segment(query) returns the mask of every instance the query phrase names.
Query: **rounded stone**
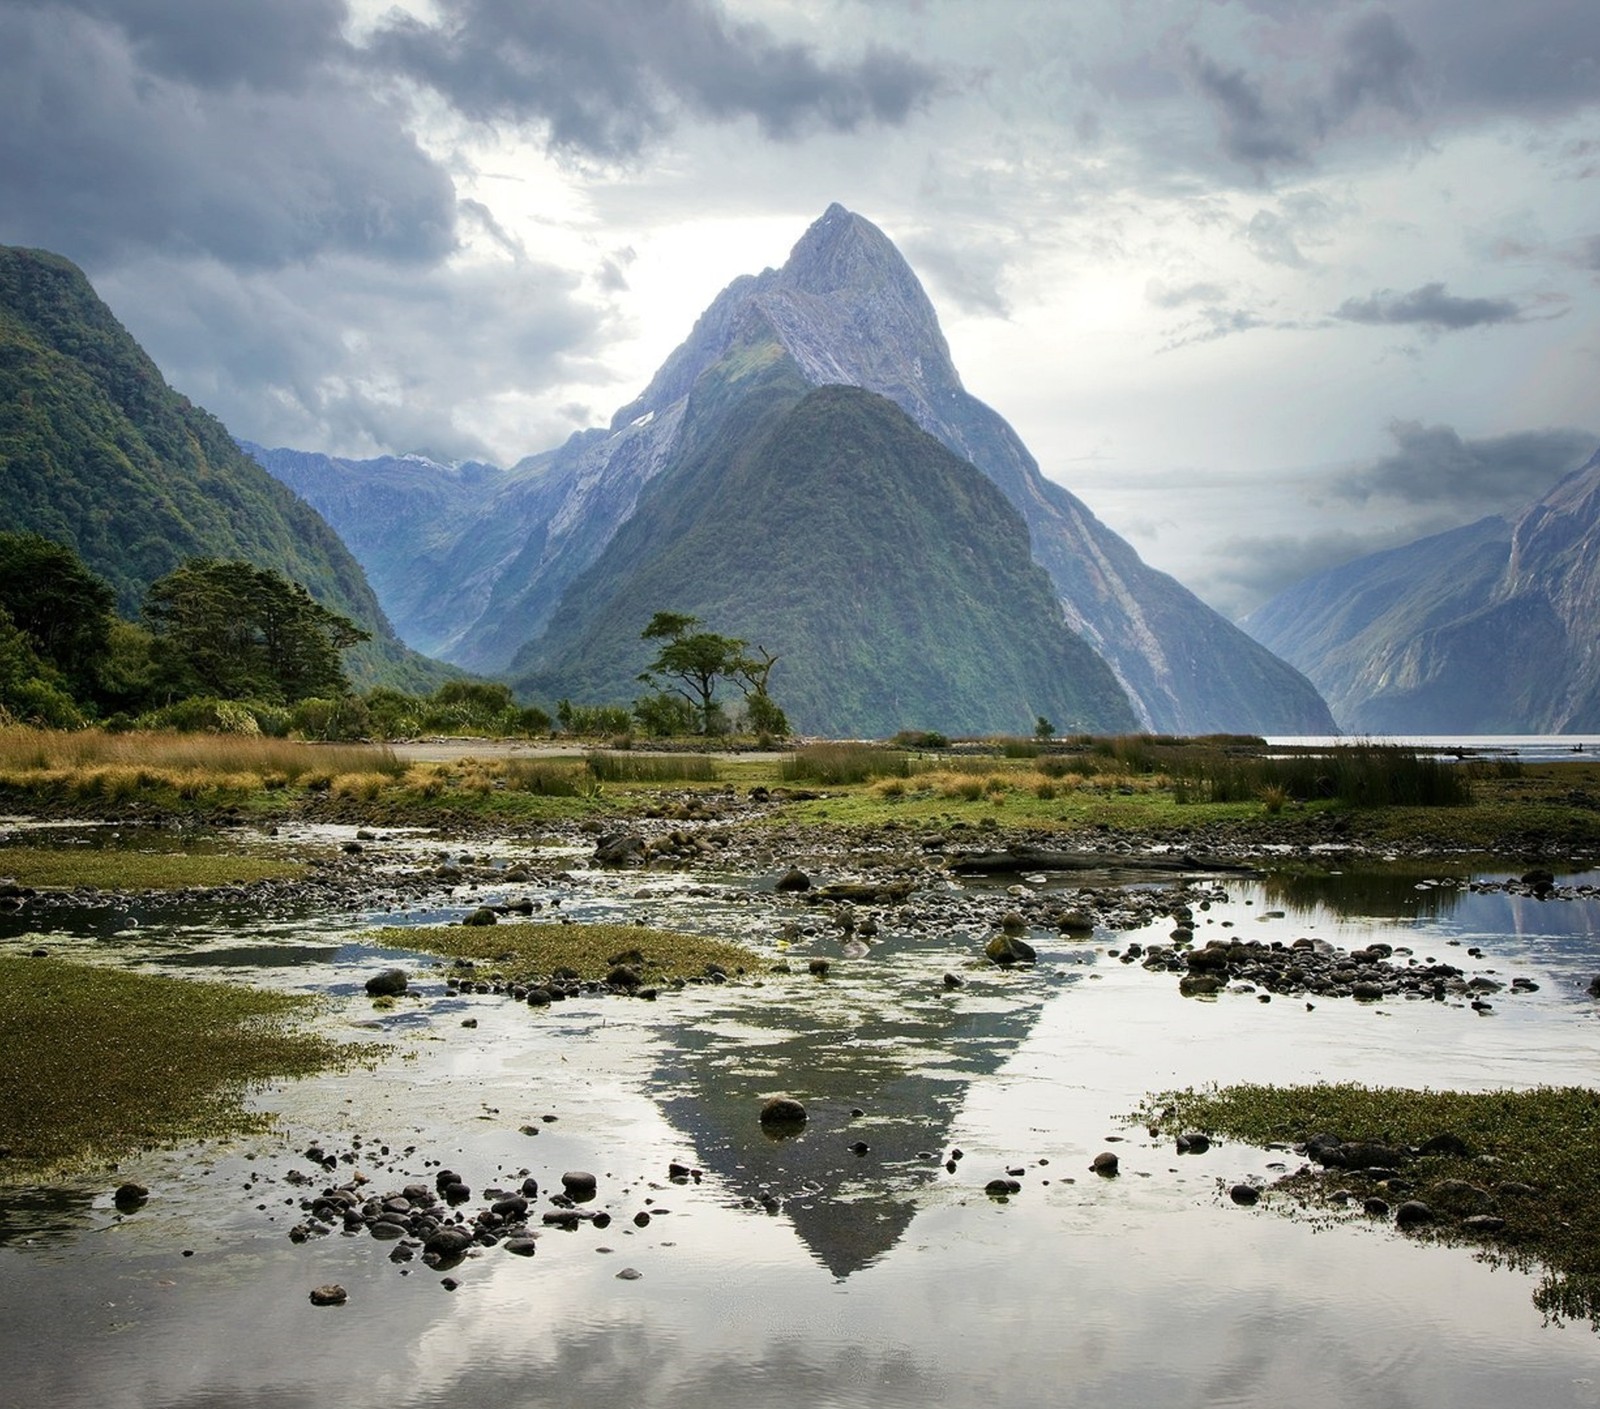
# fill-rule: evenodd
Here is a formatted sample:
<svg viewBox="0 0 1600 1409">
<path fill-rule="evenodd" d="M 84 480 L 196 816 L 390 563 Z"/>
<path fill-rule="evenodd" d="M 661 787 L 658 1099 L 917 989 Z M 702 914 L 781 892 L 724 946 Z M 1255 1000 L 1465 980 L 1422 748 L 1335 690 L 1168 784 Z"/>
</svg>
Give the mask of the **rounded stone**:
<svg viewBox="0 0 1600 1409">
<path fill-rule="evenodd" d="M 593 1198 L 597 1192 L 598 1182 L 595 1175 L 586 1171 L 566 1171 L 561 1177 L 563 1188 L 568 1197 L 577 1200 L 584 1200 Z"/>
<path fill-rule="evenodd" d="M 365 984 L 365 991 L 371 996 L 378 997 L 403 995 L 407 990 L 408 980 L 404 970 L 397 968 L 387 968 L 369 977 Z"/>
<path fill-rule="evenodd" d="M 792 1129 L 805 1124 L 809 1117 L 805 1107 L 797 1098 L 786 1095 L 776 1095 L 767 1099 L 760 1108 L 760 1123 L 765 1127 L 775 1129 Z"/>
</svg>

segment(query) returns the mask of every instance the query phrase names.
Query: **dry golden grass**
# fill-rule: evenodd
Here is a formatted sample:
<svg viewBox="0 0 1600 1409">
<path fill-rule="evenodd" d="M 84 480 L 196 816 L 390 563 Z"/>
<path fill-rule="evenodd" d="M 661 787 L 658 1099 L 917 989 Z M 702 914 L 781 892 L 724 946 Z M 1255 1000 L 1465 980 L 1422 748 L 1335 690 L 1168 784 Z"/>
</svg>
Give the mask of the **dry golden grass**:
<svg viewBox="0 0 1600 1409">
<path fill-rule="evenodd" d="M 268 737 L 155 732 L 107 733 L 98 729 L 64 732 L 8 727 L 0 729 L 0 779 L 32 785 L 52 784 L 78 791 L 89 787 L 103 795 L 109 786 L 122 795 L 136 776 L 147 786 L 206 779 L 213 785 L 263 787 L 267 779 L 300 784 L 345 773 L 372 772 L 397 777 L 404 769 L 387 746 L 351 745 L 317 745 Z"/>
</svg>

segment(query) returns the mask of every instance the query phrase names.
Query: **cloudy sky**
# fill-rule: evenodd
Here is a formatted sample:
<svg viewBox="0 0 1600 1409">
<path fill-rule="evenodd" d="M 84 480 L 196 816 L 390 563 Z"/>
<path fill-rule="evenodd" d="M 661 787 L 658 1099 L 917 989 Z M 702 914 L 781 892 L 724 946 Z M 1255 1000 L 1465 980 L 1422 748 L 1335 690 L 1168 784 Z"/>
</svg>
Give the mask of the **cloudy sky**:
<svg viewBox="0 0 1600 1409">
<path fill-rule="evenodd" d="M 50 247 L 75 259 L 175 385 L 248 439 L 357 456 L 414 450 L 507 463 L 552 445 L 631 399 L 717 291 L 736 275 L 776 263 L 831 200 L 867 215 L 895 240 L 929 288 L 967 386 L 1011 420 L 1042 464 L 1152 560 L 1233 615 L 1309 569 L 1528 501 L 1600 445 L 1600 3 L 1573 0 L 406 0 L 0 0 L 0 242 Z"/>
</svg>

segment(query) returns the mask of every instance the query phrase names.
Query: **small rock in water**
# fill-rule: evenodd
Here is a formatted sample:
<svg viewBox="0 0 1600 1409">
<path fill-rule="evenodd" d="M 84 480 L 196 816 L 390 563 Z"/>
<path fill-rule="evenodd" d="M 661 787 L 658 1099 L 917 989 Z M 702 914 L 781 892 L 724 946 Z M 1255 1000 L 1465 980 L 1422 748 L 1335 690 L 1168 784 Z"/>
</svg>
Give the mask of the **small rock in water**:
<svg viewBox="0 0 1600 1409">
<path fill-rule="evenodd" d="M 346 1289 L 337 1284 L 325 1284 L 312 1289 L 309 1295 L 309 1299 L 313 1305 L 320 1306 L 343 1305 L 347 1300 L 348 1296 Z"/>
<path fill-rule="evenodd" d="M 115 1206 L 121 1211 L 130 1211 L 140 1207 L 149 1199 L 149 1188 L 135 1182 L 126 1182 L 117 1188 L 113 1196 Z"/>
<path fill-rule="evenodd" d="M 368 994 L 374 997 L 403 995 L 407 990 L 407 976 L 404 970 L 397 968 L 387 968 L 372 976 L 366 981 L 365 989 Z"/>
<path fill-rule="evenodd" d="M 800 1101 L 788 1095 L 776 1095 L 768 1099 L 761 1108 L 760 1119 L 762 1126 L 771 1129 L 793 1129 L 805 1124 L 808 1118 L 806 1109 Z"/>
<path fill-rule="evenodd" d="M 1096 1155 L 1091 1162 L 1090 1169 L 1094 1172 L 1104 1177 L 1115 1177 L 1119 1172 L 1119 1162 L 1118 1157 L 1115 1153 L 1107 1151 Z"/>
<path fill-rule="evenodd" d="M 627 1267 L 620 1270 L 616 1275 L 616 1279 L 630 1281 L 641 1279 L 643 1274 L 636 1269 L 631 1267 Z"/>
<path fill-rule="evenodd" d="M 591 1199 L 597 1194 L 597 1179 L 595 1175 L 586 1171 L 567 1171 L 561 1177 L 564 1190 L 570 1198 L 581 1201 Z"/>
<path fill-rule="evenodd" d="M 1229 1192 L 1230 1197 L 1235 1204 L 1242 1206 L 1253 1206 L 1259 1201 L 1260 1191 L 1257 1187 L 1244 1183 L 1234 1184 Z"/>
<path fill-rule="evenodd" d="M 994 963 L 1003 967 L 1019 964 L 1032 964 L 1036 962 L 1036 951 L 1026 941 L 1007 933 L 1000 933 L 990 939 L 985 947 L 985 954 Z"/>
</svg>

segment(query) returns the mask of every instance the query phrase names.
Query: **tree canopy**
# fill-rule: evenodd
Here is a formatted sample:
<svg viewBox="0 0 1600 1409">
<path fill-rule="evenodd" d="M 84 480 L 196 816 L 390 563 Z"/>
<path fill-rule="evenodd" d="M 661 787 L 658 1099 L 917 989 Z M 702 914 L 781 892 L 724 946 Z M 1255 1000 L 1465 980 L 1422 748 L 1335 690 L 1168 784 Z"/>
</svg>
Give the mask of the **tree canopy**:
<svg viewBox="0 0 1600 1409">
<path fill-rule="evenodd" d="M 746 640 L 694 629 L 701 623 L 694 615 L 657 610 L 640 636 L 663 643 L 647 670 L 638 677 L 641 682 L 682 697 L 699 714 L 702 734 L 717 733 L 722 711 L 716 696 L 719 681 L 731 681 L 745 694 L 752 724 L 764 733 L 788 733 L 787 719 L 767 694 L 767 678 L 778 657 L 759 647 L 759 655 L 748 654 Z"/>
<path fill-rule="evenodd" d="M 174 693 L 292 703 L 308 697 L 345 694 L 349 688 L 339 652 L 371 637 L 367 631 L 315 601 L 305 587 L 273 571 L 240 561 L 194 559 L 153 583 L 145 597 L 144 616 L 156 638 L 157 668 L 164 682 Z"/>
<path fill-rule="evenodd" d="M 0 532 L 0 606 L 40 659 L 54 667 L 78 694 L 92 694 L 97 682 L 97 667 L 106 652 L 114 622 L 114 593 L 109 585 L 90 571 L 73 549 L 31 532 Z"/>
</svg>

